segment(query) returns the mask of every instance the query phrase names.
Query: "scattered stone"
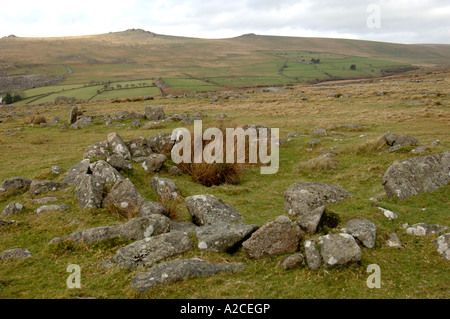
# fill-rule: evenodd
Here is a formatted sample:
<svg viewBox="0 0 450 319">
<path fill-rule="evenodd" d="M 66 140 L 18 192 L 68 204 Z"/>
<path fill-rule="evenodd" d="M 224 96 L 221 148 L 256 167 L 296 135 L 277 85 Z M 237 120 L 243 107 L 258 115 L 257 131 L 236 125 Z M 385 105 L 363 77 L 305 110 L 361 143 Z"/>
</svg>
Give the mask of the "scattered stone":
<svg viewBox="0 0 450 319">
<path fill-rule="evenodd" d="M 74 106 L 71 110 L 69 114 L 68 122 L 69 124 L 73 124 L 76 123 L 78 115 L 78 107 L 76 106 Z"/>
<path fill-rule="evenodd" d="M 146 172 L 155 172 L 159 171 L 163 167 L 165 162 L 166 162 L 167 158 L 165 155 L 161 154 L 151 154 L 142 164 L 142 166 Z"/>
<path fill-rule="evenodd" d="M 322 265 L 322 259 L 320 254 L 320 250 L 317 248 L 318 244 L 314 241 L 316 240 L 307 240 L 306 242 L 305 240 L 304 248 L 306 259 L 308 266 L 311 270 L 315 270 L 319 269 Z"/>
<path fill-rule="evenodd" d="M 285 270 L 288 270 L 298 268 L 302 266 L 305 262 L 305 260 L 304 256 L 300 253 L 296 253 L 282 259 L 278 264 L 278 266 Z"/>
<path fill-rule="evenodd" d="M 109 164 L 117 170 L 132 170 L 132 166 L 120 155 L 114 154 L 110 156 L 106 160 L 108 164 Z"/>
<path fill-rule="evenodd" d="M 166 178 L 154 177 L 152 179 L 150 183 L 152 188 L 155 189 L 160 198 L 168 200 L 177 198 L 180 194 L 180 192 L 178 188 L 172 180 Z"/>
<path fill-rule="evenodd" d="M 139 119 L 136 119 L 132 120 L 132 121 L 130 125 L 131 128 L 138 128 L 142 126 L 141 120 Z"/>
<path fill-rule="evenodd" d="M 435 243 L 435 244 L 437 248 L 437 252 L 441 255 L 447 260 L 450 260 L 450 232 L 439 237 L 438 237 Z"/>
<path fill-rule="evenodd" d="M 190 222 L 172 222 L 172 230 L 175 231 L 179 231 L 184 232 L 188 234 L 195 234 L 197 230 L 200 227 Z"/>
<path fill-rule="evenodd" d="M 384 216 L 390 220 L 394 220 L 398 218 L 398 215 L 391 211 L 383 208 L 382 207 L 378 207 L 378 209 L 379 209 L 383 212 Z"/>
<path fill-rule="evenodd" d="M 20 190 L 25 191 L 29 190 L 30 186 L 32 182 L 30 179 L 22 177 L 13 177 L 9 178 L 6 178 L 2 183 L 0 186 L 0 192 L 10 191 L 15 190 Z"/>
<path fill-rule="evenodd" d="M 20 222 L 19 221 L 11 220 L 4 220 L 0 219 L 0 227 L 9 225 L 14 224 L 20 224 Z"/>
<path fill-rule="evenodd" d="M 138 138 L 126 142 L 126 144 L 130 152 L 132 157 L 139 157 L 148 156 L 152 154 L 153 152 L 151 146 L 147 138 L 142 137 L 138 137 Z"/>
<path fill-rule="evenodd" d="M 129 150 L 127 146 L 120 136 L 117 133 L 113 132 L 109 134 L 108 133 L 107 140 L 108 146 L 112 149 L 112 153 L 114 154 L 121 155 L 125 160 L 129 160 L 131 159 L 131 155 Z"/>
<path fill-rule="evenodd" d="M 218 224 L 203 226 L 197 228 L 196 233 L 199 243 L 198 245 L 199 249 L 216 252 L 234 252 L 239 247 L 241 243 L 249 237 L 252 233 L 258 229 L 258 225 L 252 225 L 240 223 L 238 224 L 226 224 L 218 223 Z"/>
<path fill-rule="evenodd" d="M 169 175 L 172 176 L 180 176 L 182 175 L 182 171 L 177 167 L 176 166 L 172 166 L 169 170 Z"/>
<path fill-rule="evenodd" d="M 412 154 L 419 154 L 423 153 L 427 151 L 427 147 L 422 145 L 420 146 L 419 146 L 416 148 L 415 148 L 412 150 L 411 151 Z"/>
<path fill-rule="evenodd" d="M 318 128 L 320 129 L 315 129 L 312 131 L 312 135 L 315 136 L 325 136 L 327 135 L 327 131 L 326 129 L 322 129 Z"/>
<path fill-rule="evenodd" d="M 297 138 L 305 136 L 305 135 L 298 132 L 291 132 L 293 133 L 288 133 L 287 136 L 288 139 Z"/>
<path fill-rule="evenodd" d="M 162 127 L 162 123 L 159 121 L 149 121 L 151 122 L 147 122 L 143 127 L 145 129 L 154 129 Z"/>
<path fill-rule="evenodd" d="M 300 228 L 310 235 L 315 234 L 317 230 L 319 224 L 325 211 L 325 206 L 321 206 L 311 211 L 309 211 L 300 216 L 296 221 Z"/>
<path fill-rule="evenodd" d="M 403 161 L 397 162 L 390 166 L 386 172 L 382 180 L 382 184 L 385 189 L 386 193 L 389 197 L 397 197 L 403 200 L 407 198 L 421 193 L 432 192 L 448 184 L 450 180 L 450 151 L 444 153 L 426 156 L 411 158 Z"/>
<path fill-rule="evenodd" d="M 106 141 L 100 141 L 102 142 L 97 142 L 87 147 L 83 156 L 84 159 L 90 159 L 105 160 L 110 156 L 110 152 L 108 150 L 108 142 Z"/>
<path fill-rule="evenodd" d="M 406 233 L 411 235 L 418 236 L 431 236 L 446 231 L 450 228 L 446 226 L 442 225 L 434 225 L 423 223 L 417 223 L 406 229 Z"/>
<path fill-rule="evenodd" d="M 43 205 L 47 204 L 51 202 L 55 202 L 59 200 L 58 199 L 54 197 L 42 197 L 44 198 L 34 199 L 33 202 L 37 205 Z"/>
<path fill-rule="evenodd" d="M 185 198 L 188 210 L 193 219 L 193 221 L 196 225 L 201 226 L 209 225 L 222 222 L 223 223 L 236 223 L 241 221 L 244 219 L 241 215 L 239 211 L 232 206 L 223 202 L 222 200 L 215 197 L 212 195 L 206 194 L 204 195 L 196 195 Z"/>
<path fill-rule="evenodd" d="M 208 263 L 197 258 L 190 259 L 177 259 L 161 263 L 153 267 L 147 272 L 140 272 L 132 280 L 131 284 L 134 289 L 143 294 L 147 292 L 150 289 L 158 285 L 165 285 L 169 283 L 195 278 L 209 277 L 219 273 L 228 272 L 234 273 L 246 269 L 245 265 L 234 263 L 229 264 L 227 263 L 218 264 Z"/>
<path fill-rule="evenodd" d="M 164 206 L 160 204 L 155 202 L 151 202 L 147 201 L 140 207 L 139 214 L 140 217 L 147 217 L 154 214 L 158 214 L 166 216 L 168 216 L 169 213 Z"/>
<path fill-rule="evenodd" d="M 315 147 L 321 144 L 321 140 L 319 139 L 314 139 L 308 142 L 308 143 L 311 147 Z"/>
<path fill-rule="evenodd" d="M 386 240 L 386 246 L 389 247 L 394 247 L 403 248 L 403 247 L 399 238 L 396 233 L 391 233 L 388 240 Z"/>
<path fill-rule="evenodd" d="M 389 132 L 387 132 L 383 137 L 387 145 L 391 146 L 402 145 L 409 145 L 414 146 L 419 144 L 419 141 L 415 138 L 411 136 L 405 135 L 404 136 L 394 135 Z"/>
<path fill-rule="evenodd" d="M 389 153 L 393 153 L 397 151 L 398 151 L 403 148 L 403 145 L 402 144 L 398 144 L 394 146 L 393 146 L 387 150 L 379 153 L 378 155 L 383 155 Z"/>
<path fill-rule="evenodd" d="M 280 216 L 275 220 L 267 223 L 253 233 L 251 237 L 242 244 L 248 257 L 252 259 L 256 259 L 264 257 L 296 252 L 299 248 L 299 244 L 302 237 L 302 233 L 299 226 L 291 221 L 289 217 L 285 216 Z"/>
<path fill-rule="evenodd" d="M 193 242 L 186 233 L 175 231 L 171 231 L 171 232 L 153 237 L 140 240 L 119 249 L 114 257 L 114 261 L 118 264 L 118 266 L 130 269 L 136 269 L 142 267 L 147 267 L 151 266 L 155 263 L 164 259 L 185 253 L 193 248 Z"/>
<path fill-rule="evenodd" d="M 340 230 L 343 232 L 352 235 L 356 239 L 362 243 L 365 247 L 370 248 L 374 248 L 375 246 L 377 234 L 377 229 L 376 225 L 372 222 L 368 220 L 364 219 L 350 219 L 345 225 L 343 229 Z"/>
<path fill-rule="evenodd" d="M 76 183 L 78 185 L 75 189 L 74 193 L 75 197 L 77 197 L 79 205 L 82 209 L 97 209 L 101 208 L 102 204 L 103 194 L 103 190 L 105 185 L 105 181 L 103 178 L 88 174 L 78 176 Z"/>
<path fill-rule="evenodd" d="M 87 126 L 92 124 L 92 117 L 90 116 L 82 116 L 74 123 L 70 126 L 71 128 L 76 129 L 84 128 L 84 126 Z"/>
<path fill-rule="evenodd" d="M 47 213 L 45 212 L 56 211 L 62 211 L 60 212 L 66 211 L 70 209 L 70 206 L 69 206 L 65 204 L 62 204 L 58 205 L 48 205 L 42 206 L 36 209 L 35 212 L 36 214 Z"/>
<path fill-rule="evenodd" d="M 12 202 L 8 204 L 3 211 L 1 216 L 4 217 L 19 213 L 24 209 L 24 206 L 21 204 L 16 202 Z"/>
<path fill-rule="evenodd" d="M 28 250 L 20 248 L 17 248 L 13 249 L 7 250 L 2 253 L 1 258 L 3 260 L 11 259 L 24 258 L 28 258 L 32 256 L 32 254 Z"/>
<path fill-rule="evenodd" d="M 67 184 L 63 182 L 63 183 L 52 181 L 32 181 L 30 185 L 30 192 L 32 196 L 34 196 L 52 191 L 56 191 L 60 189 L 64 188 L 68 186 Z"/>
<path fill-rule="evenodd" d="M 170 154 L 173 146 L 174 146 L 175 141 L 171 139 L 171 133 L 159 133 L 149 138 L 149 143 L 153 151 L 153 152 L 163 154 Z"/>
<path fill-rule="evenodd" d="M 117 181 L 103 201 L 103 207 L 107 207 L 110 209 L 115 209 L 128 215 L 131 215 L 135 213 L 139 213 L 140 207 L 144 204 L 144 200 L 137 190 L 133 183 L 127 178 Z"/>
<path fill-rule="evenodd" d="M 292 184 L 284 194 L 285 201 L 284 206 L 287 213 L 293 216 L 298 216 L 315 209 L 326 204 L 331 204 L 353 196 L 340 186 L 331 184 L 327 184 L 319 182 L 302 182 Z"/>
<path fill-rule="evenodd" d="M 98 177 L 98 178 L 103 180 L 107 183 L 111 182 L 114 183 L 124 179 L 124 178 L 115 168 L 105 161 L 104 160 L 100 160 L 90 164 L 89 168 L 92 173 L 93 176 Z"/>
<path fill-rule="evenodd" d="M 432 142 L 431 145 L 435 146 L 440 145 L 440 140 L 436 140 Z"/>
<path fill-rule="evenodd" d="M 60 175 L 62 172 L 62 168 L 58 166 L 54 165 L 55 166 L 52 166 L 50 170 L 53 174 Z"/>
<path fill-rule="evenodd" d="M 145 109 L 145 115 L 146 119 L 150 120 L 154 120 L 156 121 L 164 119 L 165 114 L 163 108 L 160 106 L 147 106 Z"/>
<path fill-rule="evenodd" d="M 84 159 L 69 169 L 64 179 L 63 180 L 64 183 L 71 185 L 75 185 L 75 182 L 78 176 L 88 173 L 90 164 L 90 160 L 88 159 Z"/>
<path fill-rule="evenodd" d="M 326 268 L 331 268 L 339 266 L 346 266 L 354 264 L 359 264 L 361 260 L 362 254 L 361 250 L 355 240 L 353 236 L 348 234 L 342 233 L 340 234 L 332 234 L 320 237 L 319 240 L 321 257 Z"/>
<path fill-rule="evenodd" d="M 50 241 L 50 245 L 67 240 L 70 240 L 76 243 L 82 242 L 87 244 L 99 242 L 116 238 L 122 238 L 130 240 L 139 240 L 150 237 L 153 235 L 157 235 L 169 232 L 171 229 L 171 222 L 168 218 L 161 215 L 153 215 L 155 216 L 133 218 L 124 224 L 115 226 L 104 226 L 78 231 L 64 237 L 58 237 L 54 238 Z"/>
<path fill-rule="evenodd" d="M 68 130 L 69 127 L 67 123 L 65 123 L 65 122 L 61 124 L 58 129 L 62 131 L 64 131 Z"/>
</svg>

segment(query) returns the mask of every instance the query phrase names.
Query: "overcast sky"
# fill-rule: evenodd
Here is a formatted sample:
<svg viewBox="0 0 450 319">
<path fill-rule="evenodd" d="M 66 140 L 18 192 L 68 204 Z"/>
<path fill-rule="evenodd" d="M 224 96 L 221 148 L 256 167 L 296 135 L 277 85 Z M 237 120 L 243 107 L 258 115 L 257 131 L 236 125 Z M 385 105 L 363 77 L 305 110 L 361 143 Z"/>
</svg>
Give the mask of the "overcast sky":
<svg viewBox="0 0 450 319">
<path fill-rule="evenodd" d="M 134 28 L 139 28 L 160 34 L 207 38 L 226 38 L 248 33 L 271 35 L 308 37 L 325 37 L 359 39 L 404 43 L 450 43 L 450 0 L 398 0 L 394 1 L 376 0 L 196 0 L 86 0 L 61 1 L 39 0 L 35 1 L 13 0 L 2 2 L 0 9 L 0 37 L 12 34 L 23 37 L 40 37 L 86 35 L 113 32 Z"/>
</svg>

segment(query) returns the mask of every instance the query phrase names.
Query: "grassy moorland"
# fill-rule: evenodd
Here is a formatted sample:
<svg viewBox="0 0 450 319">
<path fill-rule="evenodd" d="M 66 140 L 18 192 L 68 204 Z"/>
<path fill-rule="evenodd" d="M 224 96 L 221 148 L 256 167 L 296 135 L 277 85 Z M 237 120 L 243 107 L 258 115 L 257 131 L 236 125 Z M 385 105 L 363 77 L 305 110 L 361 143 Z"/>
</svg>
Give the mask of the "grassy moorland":
<svg viewBox="0 0 450 319">
<path fill-rule="evenodd" d="M 159 174 L 146 173 L 140 165 L 133 163 L 134 171 L 123 174 L 131 179 L 145 200 L 159 201 L 149 180 L 156 175 L 171 178 L 180 189 L 183 197 L 208 193 L 220 198 L 240 211 L 247 222 L 262 225 L 284 214 L 284 192 L 293 182 L 316 181 L 341 185 L 352 194 L 353 198 L 327 207 L 341 218 L 337 231 L 352 217 L 368 218 L 378 226 L 376 249 L 363 248 L 361 265 L 347 268 L 310 270 L 306 267 L 286 271 L 276 266 L 284 256 L 250 260 L 241 248 L 233 254 L 205 252 L 198 249 L 194 238 L 194 250 L 184 254 L 182 258 L 199 257 L 210 262 L 240 262 L 247 265 L 246 271 L 235 274 L 223 274 L 204 279 L 195 279 L 153 288 L 143 297 L 131 288 L 130 282 L 137 272 L 114 267 L 105 269 L 90 266 L 113 256 L 118 249 L 129 243 L 124 240 L 113 240 L 91 245 L 81 244 L 48 246 L 50 239 L 80 230 L 99 226 L 123 224 L 126 220 L 110 213 L 107 209 L 84 211 L 79 208 L 72 189 L 59 191 L 43 196 L 54 196 L 71 207 L 68 212 L 51 212 L 39 215 L 33 213 L 37 207 L 28 193 L 12 193 L 0 197 L 0 212 L 11 201 L 21 202 L 26 208 L 22 213 L 4 218 L 21 221 L 19 225 L 0 227 L 0 251 L 18 247 L 27 249 L 34 255 L 28 259 L 0 261 L 0 298 L 65 298 L 84 297 L 107 298 L 426 298 L 449 299 L 449 263 L 438 254 L 434 245 L 435 237 L 416 237 L 406 234 L 401 225 L 423 222 L 450 226 L 450 185 L 432 193 L 415 196 L 403 201 L 386 197 L 381 182 L 382 176 L 393 162 L 413 157 L 409 149 L 383 155 L 373 149 L 374 141 L 386 132 L 412 135 L 429 148 L 422 155 L 441 153 L 450 149 L 450 71 L 435 69 L 426 73 L 418 71 L 388 78 L 315 84 L 300 84 L 283 88 L 277 93 L 265 93 L 258 89 L 241 90 L 247 98 L 226 99 L 214 104 L 204 98 L 156 98 L 152 101 L 117 103 L 105 101 L 92 101 L 79 104 L 81 111 L 91 115 L 111 115 L 124 110 L 142 113 L 147 105 L 162 105 L 166 114 L 200 111 L 208 114 L 203 126 L 214 126 L 218 124 L 213 116 L 219 113 L 227 114 L 226 125 L 245 124 L 260 124 L 280 129 L 280 135 L 285 138 L 292 131 L 306 135 L 289 141 L 280 148 L 280 169 L 276 175 L 261 175 L 258 168 L 247 168 L 242 175 L 242 181 L 238 184 L 207 187 L 194 183 L 189 176 L 169 177 L 168 168 L 173 165 L 170 160 Z M 0 113 L 15 112 L 18 116 L 4 115 L 0 124 L 0 180 L 14 176 L 22 176 L 32 179 L 61 181 L 68 169 L 82 159 L 85 148 L 92 143 L 104 140 L 109 132 L 117 132 L 125 141 L 141 136 L 148 138 L 159 132 L 170 132 L 182 123 L 167 122 L 157 129 L 130 128 L 130 122 L 115 122 L 112 128 L 98 122 L 79 130 L 60 131 L 57 126 L 44 127 L 28 125 L 30 116 L 39 114 L 51 121 L 55 115 L 65 120 L 72 105 L 18 105 L 0 107 Z M 67 289 L 68 264 L 78 264 L 82 268 L 81 289 Z M 381 267 L 381 289 L 370 289 L 366 286 L 367 268 L 372 263 Z M 328 129 L 329 134 L 318 147 L 308 150 L 312 130 L 319 127 Z M 332 148 L 338 151 L 331 165 L 324 165 L 317 161 L 318 155 Z M 177 207 L 175 219 L 183 222 L 191 219 L 182 200 Z M 394 231 L 400 238 L 404 248 L 386 247 L 385 241 Z M 400 217 L 391 222 L 378 210 L 379 206 L 394 211 Z M 355 130 L 333 127 L 339 124 L 358 124 L 364 127 Z M 63 172 L 60 176 L 50 172 L 51 165 L 61 165 Z M 333 93 L 351 94 L 351 97 L 327 97 Z M 178 84 L 189 86 L 188 82 L 178 80 Z M 418 105 L 406 105 L 411 101 L 419 101 Z M 434 140 L 440 140 L 440 144 L 431 146 Z"/>
</svg>

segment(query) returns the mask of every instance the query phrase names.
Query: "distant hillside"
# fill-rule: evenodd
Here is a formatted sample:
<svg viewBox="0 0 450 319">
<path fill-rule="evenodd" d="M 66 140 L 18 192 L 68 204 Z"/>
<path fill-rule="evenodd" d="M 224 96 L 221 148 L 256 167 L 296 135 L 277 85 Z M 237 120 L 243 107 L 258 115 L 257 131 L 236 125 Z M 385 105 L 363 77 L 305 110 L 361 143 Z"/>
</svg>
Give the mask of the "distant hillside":
<svg viewBox="0 0 450 319">
<path fill-rule="evenodd" d="M 32 38 L 8 37 L 0 39 L 0 74 L 16 75 L 39 74 L 50 76 L 65 76 L 64 84 L 85 83 L 92 81 L 118 81 L 157 78 L 178 78 L 195 79 L 219 86 L 236 86 L 298 83 L 304 81 L 326 80 L 344 78 L 356 78 L 378 76 L 407 70 L 412 66 L 432 66 L 448 64 L 450 60 L 450 45 L 429 44 L 419 45 L 410 45 L 357 40 L 268 36 L 249 34 L 227 39 L 202 39 L 161 35 L 142 30 L 131 29 L 127 31 L 85 36 L 49 38 Z M 301 60 L 320 59 L 320 63 L 314 66 L 301 64 Z M 356 67 L 352 73 L 348 70 L 353 63 Z"/>
</svg>

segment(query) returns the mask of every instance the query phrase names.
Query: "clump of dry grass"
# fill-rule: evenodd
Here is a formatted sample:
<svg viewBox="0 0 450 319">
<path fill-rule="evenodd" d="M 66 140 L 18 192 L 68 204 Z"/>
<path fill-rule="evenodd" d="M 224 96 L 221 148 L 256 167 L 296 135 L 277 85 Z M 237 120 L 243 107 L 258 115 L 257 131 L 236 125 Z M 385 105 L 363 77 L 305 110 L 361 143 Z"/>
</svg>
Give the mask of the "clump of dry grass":
<svg viewBox="0 0 450 319">
<path fill-rule="evenodd" d="M 168 191 L 167 193 L 163 193 L 161 197 L 160 198 L 161 203 L 165 208 L 167 212 L 168 216 L 171 220 L 176 220 L 177 217 L 178 207 L 180 200 L 180 196 L 172 197 L 170 193 Z"/>
<path fill-rule="evenodd" d="M 226 145 L 226 135 L 225 122 L 220 122 L 216 125 L 223 133 L 223 149 L 224 163 L 208 163 L 203 160 L 201 163 L 194 163 L 194 137 L 192 132 L 191 135 L 191 163 L 182 163 L 178 164 L 179 169 L 183 171 L 186 174 L 191 176 L 194 182 L 199 183 L 208 187 L 221 185 L 222 184 L 238 184 L 241 180 L 241 174 L 245 166 L 249 166 L 248 162 L 249 154 L 249 144 L 247 138 L 245 149 L 245 163 L 237 163 L 236 157 L 238 148 L 237 143 L 237 139 L 235 138 L 234 148 L 235 160 L 233 163 L 226 163 L 225 157 L 227 152 Z M 203 149 L 210 143 L 215 140 L 203 140 Z"/>
<path fill-rule="evenodd" d="M 378 152 L 383 149 L 386 145 L 386 141 L 383 135 L 376 139 L 367 141 L 363 144 L 356 147 L 354 153 L 358 155 L 370 153 Z"/>
<path fill-rule="evenodd" d="M 42 123 L 47 123 L 47 119 L 46 118 L 44 115 L 32 115 L 27 119 L 26 118 L 25 123 L 28 124 L 33 124 L 38 125 Z"/>
<path fill-rule="evenodd" d="M 305 162 L 298 164 L 297 168 L 303 170 L 319 171 L 328 170 L 333 170 L 337 168 L 338 161 L 336 159 L 324 156 L 320 156 L 311 159 Z"/>
</svg>

